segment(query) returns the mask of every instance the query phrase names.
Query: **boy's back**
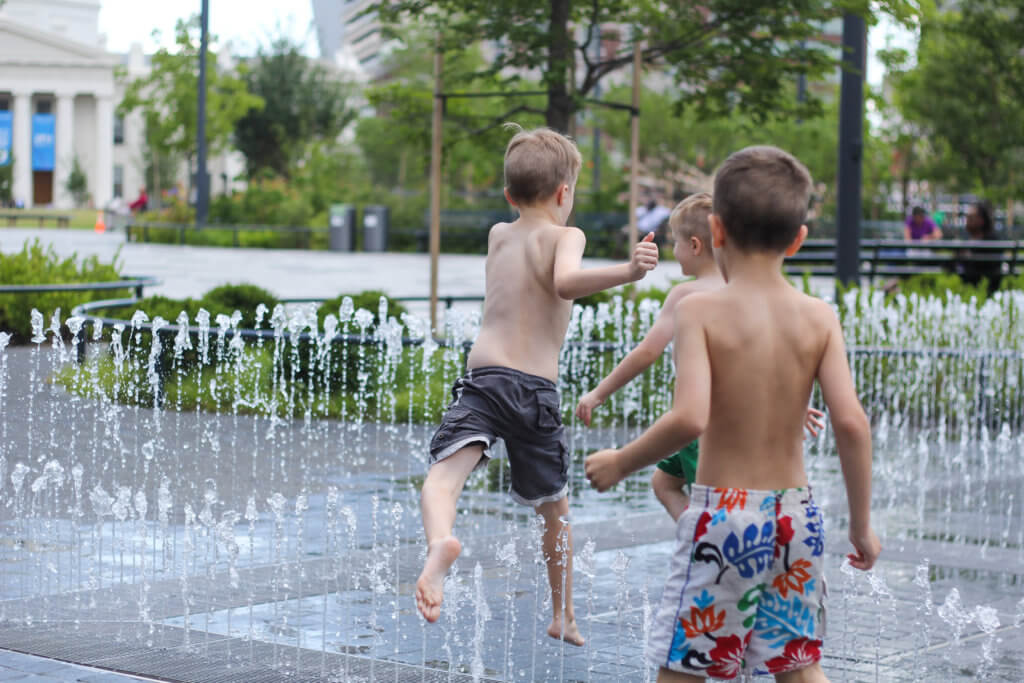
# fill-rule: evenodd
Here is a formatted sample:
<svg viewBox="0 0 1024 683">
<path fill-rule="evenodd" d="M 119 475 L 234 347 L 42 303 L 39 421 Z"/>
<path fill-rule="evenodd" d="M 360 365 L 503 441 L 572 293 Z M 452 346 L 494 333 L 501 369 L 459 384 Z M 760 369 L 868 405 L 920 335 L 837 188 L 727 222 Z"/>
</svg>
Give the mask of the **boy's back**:
<svg viewBox="0 0 1024 683">
<path fill-rule="evenodd" d="M 569 320 L 572 302 L 558 296 L 554 282 L 554 263 L 559 240 L 577 229 L 541 223 L 528 224 L 522 219 L 511 223 L 498 223 L 490 230 L 486 265 L 486 288 L 482 325 L 467 362 L 468 368 L 495 366 L 507 367 L 553 380 L 557 379 L 557 361 Z"/>
<path fill-rule="evenodd" d="M 771 489 L 803 486 L 807 484 L 803 466 L 803 429 L 813 383 L 832 332 L 828 321 L 836 319 L 828 305 L 798 292 L 780 277 L 774 283 L 746 282 L 737 277 L 720 290 L 689 296 L 680 303 L 683 334 L 679 344 L 705 343 L 710 369 L 710 414 L 701 442 L 702 455 L 698 466 L 697 481 L 718 487 Z M 689 358 L 688 347 L 679 350 Z"/>
<path fill-rule="evenodd" d="M 518 221 L 494 225 L 489 235 L 483 323 L 467 360 L 467 374 L 456 380 L 449 405 L 430 443 L 430 468 L 420 494 L 428 554 L 416 586 L 417 607 L 430 623 L 439 619 L 445 576 L 463 548 L 453 532 L 457 516 L 456 501 L 470 473 L 489 458 L 489 449 L 499 437 L 505 440 L 510 466 L 510 495 L 519 503 L 531 506 L 545 519 L 542 545 L 548 570 L 553 617 L 547 634 L 577 645 L 583 645 L 572 607 L 572 541 L 567 522 L 569 461 L 556 384 L 559 352 L 568 323 L 573 299 L 640 278 L 657 265 L 658 251 L 650 234 L 634 248 L 630 263 L 585 270 L 580 267 L 586 238 L 581 230 L 564 226 L 572 210 L 575 184 L 582 161 L 572 141 L 551 130 L 521 131 L 510 140 L 505 157 L 506 197 L 521 213 Z"/>
<path fill-rule="evenodd" d="M 824 632 L 824 521 L 808 485 L 802 457 L 802 429 L 813 382 L 818 379 L 834 430 L 850 509 L 848 533 L 855 552 L 847 556 L 854 568 L 871 569 L 881 547 L 870 526 L 871 432 L 853 384 L 838 320 L 827 305 L 798 293 L 781 274 L 783 257 L 795 253 L 806 234 L 805 218 L 811 182 L 807 169 L 790 155 L 772 147 L 752 147 L 731 155 L 716 172 L 710 225 L 715 258 L 727 283 L 723 289 L 688 296 L 678 304 L 676 315 L 676 390 L 673 408 L 631 444 L 593 454 L 585 461 L 586 474 L 595 487 L 604 491 L 629 473 L 653 462 L 700 434 L 700 458 L 690 505 L 678 520 L 677 545 L 648 647 L 648 660 L 659 668 L 659 680 L 683 680 L 675 674 L 731 678 L 742 672 L 782 675 L 800 671 L 795 681 L 827 681 L 818 663 Z"/>
</svg>

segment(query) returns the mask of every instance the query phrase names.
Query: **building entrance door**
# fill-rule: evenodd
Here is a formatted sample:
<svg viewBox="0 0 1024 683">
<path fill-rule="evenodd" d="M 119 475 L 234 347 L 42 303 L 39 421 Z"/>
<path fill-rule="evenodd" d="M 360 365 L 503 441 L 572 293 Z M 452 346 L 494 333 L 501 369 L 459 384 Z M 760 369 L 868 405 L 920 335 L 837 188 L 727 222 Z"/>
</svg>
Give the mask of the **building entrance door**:
<svg viewBox="0 0 1024 683">
<path fill-rule="evenodd" d="M 33 171 L 33 206 L 48 205 L 53 204 L 53 171 Z"/>
</svg>

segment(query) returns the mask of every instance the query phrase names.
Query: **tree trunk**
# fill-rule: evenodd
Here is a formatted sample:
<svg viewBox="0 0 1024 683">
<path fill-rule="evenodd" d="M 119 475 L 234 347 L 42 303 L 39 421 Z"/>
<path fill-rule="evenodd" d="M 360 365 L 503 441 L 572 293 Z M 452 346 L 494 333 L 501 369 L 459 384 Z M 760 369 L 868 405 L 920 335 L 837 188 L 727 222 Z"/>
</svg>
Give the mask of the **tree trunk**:
<svg viewBox="0 0 1024 683">
<path fill-rule="evenodd" d="M 568 69 L 574 42 L 570 40 L 569 23 L 571 0 L 550 0 L 551 11 L 549 29 L 547 84 L 548 100 L 545 117 L 547 126 L 564 134 L 569 131 L 571 118 L 574 112 L 574 104 L 568 86 L 568 78 L 574 78 L 574 74 L 569 74 Z"/>
</svg>

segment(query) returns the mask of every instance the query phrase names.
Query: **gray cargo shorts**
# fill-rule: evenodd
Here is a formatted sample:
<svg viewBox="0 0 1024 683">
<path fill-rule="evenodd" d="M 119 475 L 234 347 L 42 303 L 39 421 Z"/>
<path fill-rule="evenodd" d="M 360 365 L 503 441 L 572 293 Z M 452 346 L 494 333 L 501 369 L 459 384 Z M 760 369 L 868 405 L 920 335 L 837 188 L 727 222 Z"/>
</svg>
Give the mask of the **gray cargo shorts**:
<svg viewBox="0 0 1024 683">
<path fill-rule="evenodd" d="M 548 379 L 503 367 L 483 367 L 470 370 L 456 381 L 452 390 L 453 398 L 430 444 L 430 466 L 468 445 L 482 442 L 486 451 L 476 468 L 482 467 L 490 456 L 487 452 L 498 438 L 504 439 L 508 453 L 511 476 L 510 496 L 519 503 L 532 506 L 561 499 L 567 495 L 569 459 L 567 445 L 559 408 L 559 398 L 555 385 Z"/>
</svg>

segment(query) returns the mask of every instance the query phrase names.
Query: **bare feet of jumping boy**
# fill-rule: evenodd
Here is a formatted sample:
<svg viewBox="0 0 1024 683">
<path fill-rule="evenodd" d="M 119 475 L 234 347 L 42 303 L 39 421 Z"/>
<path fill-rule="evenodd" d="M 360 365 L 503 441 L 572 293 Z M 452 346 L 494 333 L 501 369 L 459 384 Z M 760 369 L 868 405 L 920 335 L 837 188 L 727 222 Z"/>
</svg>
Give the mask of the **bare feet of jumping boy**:
<svg viewBox="0 0 1024 683">
<path fill-rule="evenodd" d="M 585 641 L 578 628 L 574 617 L 570 617 L 565 621 L 564 632 L 563 631 L 562 618 L 559 616 L 555 616 L 547 631 L 548 635 L 557 640 L 563 640 L 568 643 L 573 645 L 580 646 L 584 645 Z"/>
<path fill-rule="evenodd" d="M 427 558 L 423 569 L 417 581 L 415 597 L 417 606 L 420 612 L 428 622 L 433 623 L 438 620 L 443 599 L 443 585 L 446 574 L 461 552 L 461 543 L 453 536 L 449 535 L 431 542 L 428 547 Z"/>
</svg>

